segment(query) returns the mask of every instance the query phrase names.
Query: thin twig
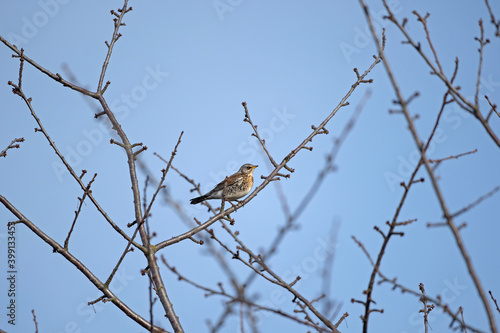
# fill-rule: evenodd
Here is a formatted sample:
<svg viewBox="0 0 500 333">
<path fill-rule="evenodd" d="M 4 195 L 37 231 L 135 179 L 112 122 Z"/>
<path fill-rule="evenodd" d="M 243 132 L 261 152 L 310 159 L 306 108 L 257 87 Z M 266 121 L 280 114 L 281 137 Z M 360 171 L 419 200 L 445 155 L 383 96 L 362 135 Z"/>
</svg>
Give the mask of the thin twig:
<svg viewBox="0 0 500 333">
<path fill-rule="evenodd" d="M 474 149 L 474 150 L 463 153 L 456 155 L 452 155 L 444 158 L 438 159 L 429 159 L 429 162 L 432 163 L 440 163 L 447 160 L 453 159 L 457 159 L 463 156 L 476 153 L 478 149 Z"/>
<path fill-rule="evenodd" d="M 491 8 L 488 0 L 485 0 L 485 3 L 487 8 L 490 15 L 490 20 L 491 22 L 494 26 L 496 30 L 495 35 L 496 37 L 500 37 L 500 20 L 496 21 L 495 17 Z"/>
<path fill-rule="evenodd" d="M 97 173 L 95 173 L 93 177 L 87 186 L 82 197 L 83 198 L 78 198 L 79 202 L 78 208 L 75 212 L 75 216 L 70 229 L 64 243 L 64 248 L 68 250 L 68 245 L 70 237 L 72 233 L 77 220 L 86 197 L 91 192 L 90 188 L 95 179 L 97 175 Z M 80 179 L 82 178 L 81 176 Z"/>
<path fill-rule="evenodd" d="M 351 237 L 356 244 L 360 247 L 370 262 L 373 267 L 375 264 L 369 253 L 362 242 L 358 240 L 355 236 L 351 236 Z"/>
<path fill-rule="evenodd" d="M 463 309 L 460 305 L 459 310 L 461 314 L 462 322 L 465 323 L 463 313 Z M 467 333 L 467 330 L 465 326 L 464 329 L 464 333 Z"/>
<path fill-rule="evenodd" d="M 278 164 L 275 161 L 267 149 L 265 144 L 265 140 L 261 138 L 261 137 L 258 132 L 257 127 L 252 121 L 249 114 L 246 102 L 242 102 L 242 106 L 244 107 L 245 117 L 244 116 L 244 121 L 249 123 L 254 131 L 254 133 L 252 133 L 252 136 L 255 136 L 258 140 L 269 159 L 274 168 L 276 168 Z"/>
<path fill-rule="evenodd" d="M 494 303 L 498 312 L 500 313 L 500 309 L 496 299 L 494 298 L 492 293 L 491 290 L 489 292 L 490 296 Z"/>
<path fill-rule="evenodd" d="M 488 122 L 491 115 L 493 112 L 496 113 L 499 118 L 500 118 L 500 114 L 497 110 L 497 105 L 492 103 L 488 96 L 486 95 L 485 94 L 485 98 L 488 102 L 491 108 L 491 109 L 486 119 Z"/>
<path fill-rule="evenodd" d="M 333 270 L 335 255 L 335 251 L 327 251 L 326 258 L 325 258 L 321 276 L 322 280 L 321 286 L 320 290 L 326 297 L 323 308 L 323 312 L 330 318 L 335 318 L 341 306 L 341 303 L 335 307 L 336 302 L 331 299 L 330 295 L 331 291 L 331 287 L 333 279 Z M 328 244 L 337 244 L 338 228 L 338 223 L 333 222 L 329 234 L 328 240 Z"/>
<path fill-rule="evenodd" d="M 468 211 L 479 204 L 486 199 L 492 196 L 497 192 L 500 190 L 500 186 L 497 186 L 484 195 L 480 197 L 476 200 L 458 211 L 450 215 L 454 218 Z"/>
<path fill-rule="evenodd" d="M 162 170 L 162 176 L 160 182 L 159 182 L 156 190 L 147 208 L 145 208 L 144 217 L 144 219 L 148 216 L 152 208 L 152 206 L 160 190 L 164 189 L 163 183 L 164 183 L 167 174 L 172 164 L 172 162 L 174 158 L 177 153 L 177 150 L 182 138 L 184 131 L 181 131 L 179 137 L 169 160 L 166 167 Z"/>
<path fill-rule="evenodd" d="M 38 324 L 37 319 L 35 314 L 35 310 L 33 308 L 32 310 L 33 319 L 35 326 L 35 333 L 38 333 Z"/>
<path fill-rule="evenodd" d="M 240 305 L 240 329 L 241 333 L 245 333 L 244 326 L 244 305 L 242 302 Z"/>
<path fill-rule="evenodd" d="M 426 37 L 427 40 L 432 52 L 434 56 L 434 59 L 439 68 L 439 72 L 444 75 L 443 70 L 438 57 L 435 49 L 431 40 L 430 35 L 427 24 L 427 18 L 431 15 L 428 13 L 423 17 L 416 11 L 411 12 L 418 17 L 418 22 L 419 20 L 422 24 L 425 31 Z"/>
<path fill-rule="evenodd" d="M 422 298 L 421 296 L 420 300 L 423 304 L 423 308 L 419 312 L 423 313 L 424 315 L 424 325 L 425 333 L 428 333 L 428 315 L 433 308 L 434 310 L 434 306 L 433 304 L 429 305 L 427 305 L 427 300 L 423 283 L 419 283 L 419 288 L 422 293 Z"/>
<path fill-rule="evenodd" d="M 119 14 L 117 14 L 113 9 L 110 13 L 116 16 L 113 20 L 114 22 L 114 29 L 110 44 L 106 42 L 108 50 L 104 61 L 99 79 L 99 82 L 97 88 L 97 94 L 102 95 L 108 85 L 107 83 L 103 90 L 103 84 L 105 75 L 109 62 L 114 45 L 121 36 L 119 32 L 120 27 L 124 26 L 123 19 L 124 15 L 128 12 L 132 10 L 132 7 L 128 7 L 128 0 L 125 0 L 122 8 L 118 10 Z"/>
<path fill-rule="evenodd" d="M 134 231 L 133 235 L 132 236 L 128 242 L 122 254 L 117 263 L 111 272 L 108 278 L 105 283 L 105 285 L 109 286 L 125 257 L 129 252 L 133 251 L 133 248 L 131 248 L 131 245 L 139 231 L 139 229 L 143 224 L 143 219 L 138 225 Z"/>
<path fill-rule="evenodd" d="M 7 155 L 7 151 L 10 149 L 16 149 L 20 148 L 20 145 L 16 143 L 24 142 L 26 140 L 23 138 L 14 138 L 16 139 L 12 140 L 10 144 L 4 150 L 0 152 L 0 157 L 6 157 Z"/>
<path fill-rule="evenodd" d="M 474 102 L 475 100 L 475 106 L 478 110 L 479 108 L 479 93 L 481 81 L 482 68 L 483 60 L 484 46 L 490 42 L 489 39 L 484 39 L 484 32 L 483 23 L 482 19 L 479 19 L 480 34 L 480 38 L 476 37 L 474 38 L 479 42 L 480 46 L 478 50 L 479 54 L 479 61 L 477 77 L 475 93 Z"/>
</svg>

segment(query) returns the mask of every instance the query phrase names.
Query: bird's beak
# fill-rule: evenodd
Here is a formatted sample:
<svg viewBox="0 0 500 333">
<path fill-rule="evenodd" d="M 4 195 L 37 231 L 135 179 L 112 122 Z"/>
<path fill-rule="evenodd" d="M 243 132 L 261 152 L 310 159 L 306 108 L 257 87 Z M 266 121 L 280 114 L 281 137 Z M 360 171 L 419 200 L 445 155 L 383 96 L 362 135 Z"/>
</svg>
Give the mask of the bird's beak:
<svg viewBox="0 0 500 333">
<path fill-rule="evenodd" d="M 254 170 L 256 168 L 259 166 L 257 165 L 254 165 L 252 166 Z"/>
</svg>

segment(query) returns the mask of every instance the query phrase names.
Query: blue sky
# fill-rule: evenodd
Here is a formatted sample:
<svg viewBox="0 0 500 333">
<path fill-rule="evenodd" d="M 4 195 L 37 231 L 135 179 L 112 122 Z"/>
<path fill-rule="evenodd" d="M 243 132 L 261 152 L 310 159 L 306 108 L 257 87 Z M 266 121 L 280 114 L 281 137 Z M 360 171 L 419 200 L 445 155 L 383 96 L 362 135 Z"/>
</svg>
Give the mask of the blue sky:
<svg viewBox="0 0 500 333">
<path fill-rule="evenodd" d="M 257 164 L 256 185 L 271 169 L 244 118 L 242 102 L 246 100 L 252 118 L 265 138 L 269 151 L 279 162 L 326 117 L 355 82 L 354 66 L 362 72 L 372 63 L 375 49 L 360 6 L 356 1 L 273 1 L 175 1 L 129 2 L 134 10 L 127 14 L 105 78 L 112 82 L 104 95 L 131 141 L 144 143 L 149 149 L 139 156 L 158 180 L 164 165 L 153 153 L 168 158 L 181 132 L 185 131 L 173 164 L 207 190 L 245 163 Z M 372 227 L 391 219 L 403 192 L 398 182 L 407 179 L 419 156 L 403 116 L 389 114 L 395 95 L 381 63 L 368 75 L 375 83 L 360 86 L 327 126 L 330 134 L 314 137 L 312 151 L 303 150 L 288 164 L 296 170 L 292 177 L 270 185 L 245 207 L 233 215 L 242 240 L 257 252 L 267 247 L 285 221 L 276 186 L 280 186 L 291 208 L 299 204 L 320 170 L 337 137 L 369 88 L 372 94 L 335 161 L 336 171 L 330 174 L 297 222 L 298 228 L 288 234 L 270 265 L 285 277 L 303 276 L 296 288 L 311 300 L 321 294 L 321 273 L 325 261 L 317 253 L 335 248 L 330 297 L 343 305 L 339 312 L 351 314 L 339 328 L 344 332 L 360 332 L 362 305 L 350 303 L 351 298 L 362 299 L 371 271 L 370 264 L 351 236 L 361 240 L 373 257 L 379 252 L 381 237 Z M 40 133 L 33 132 L 36 124 L 22 100 L 13 94 L 6 81 L 18 81 L 18 61 L 3 44 L 0 48 L 1 150 L 14 138 L 24 137 L 26 141 L 0 161 L 0 193 L 57 242 L 64 243 L 82 192 Z M 25 50 L 25 54 L 46 68 L 67 78 L 67 67 L 84 87 L 95 91 L 113 27 L 109 10 L 123 6 L 121 2 L 43 0 L 0 5 L 0 34 Z M 29 65 L 24 66 L 23 91 L 33 99 L 33 106 L 50 135 L 76 171 L 87 169 L 86 183 L 97 172 L 92 193 L 116 223 L 123 227 L 134 219 L 130 182 L 124 151 L 108 142 L 116 136 L 105 123 L 92 118 L 97 104 L 49 79 Z M 103 331 L 138 332 L 145 331 L 109 303 L 89 307 L 85 304 L 101 295 L 82 274 L 22 225 L 17 225 L 17 322 L 15 328 L 2 319 L 0 327 L 10 332 L 35 332 L 30 310 L 35 309 L 41 332 L 99 332 Z M 380 270 L 413 290 L 423 283 L 429 296 L 443 295 L 453 309 L 463 306 L 466 322 L 485 331 L 488 325 L 475 289 L 448 228 L 426 228 L 426 222 L 441 222 L 442 213 L 424 169 L 418 174 L 427 180 L 412 189 L 401 214 L 401 220 L 419 219 L 403 229 L 405 237 L 391 239 Z M 499 38 L 495 36 L 485 5 L 479 2 L 393 1 L 398 17 L 408 17 L 408 31 L 428 50 L 422 28 L 411 12 L 431 13 L 428 22 L 434 44 L 447 74 L 452 73 L 455 56 L 461 61 L 456 82 L 465 96 L 474 96 L 477 76 L 479 17 L 484 19 L 485 35 L 492 41 L 485 49 L 480 96 L 488 95 L 498 105 L 500 98 Z M 498 148 L 473 117 L 452 104 L 445 111 L 428 157 L 437 159 L 478 149 L 477 153 L 443 163 L 436 171 L 448 205 L 453 213 L 500 185 Z M 379 1 L 369 1 L 378 26 L 387 28 L 387 56 L 406 97 L 417 91 L 421 95 L 410 104 L 410 112 L 420 115 L 415 124 L 422 138 L 427 138 L 435 121 L 445 89 L 412 48 L 401 43 L 402 34 L 381 17 L 384 9 Z M 498 254 L 500 204 L 498 193 L 456 220 L 468 223 L 461 233 L 484 287 L 500 298 Z M 126 245 L 100 216 L 91 203 L 86 201 L 70 242 L 70 250 L 104 281 Z M 222 312 L 222 301 L 182 282 L 165 269 L 163 273 L 167 289 L 186 332 L 207 332 L 206 319 L 217 320 Z M 378 284 L 373 295 L 384 314 L 371 314 L 370 331 L 423 332 L 419 299 Z M 214 289 L 219 281 L 228 283 L 219 265 L 204 248 L 185 241 L 160 252 L 185 276 Z M 112 289 L 140 315 L 148 317 L 147 280 L 138 272 L 146 265 L 137 250 L 126 258 Z M 162 201 L 156 202 L 150 222 L 158 242 L 188 230 L 176 213 Z M 190 206 L 191 186 L 172 171 L 166 181 L 168 192 L 190 216 L 205 221 L 209 215 L 202 206 Z M 290 294 L 283 297 L 279 288 L 257 278 L 248 291 L 265 304 L 271 303 L 289 312 L 293 311 Z M 261 314 L 260 331 L 304 332 L 303 328 L 286 319 Z M 0 208 L 1 271 L 5 273 L 7 222 L 14 218 L 6 209 Z M 451 319 L 436 309 L 431 314 L 433 331 L 445 331 Z M 238 316 L 232 316 L 220 332 L 241 332 Z M 226 259 L 242 281 L 250 272 L 241 263 Z M 8 303 L 6 279 L 0 279 L 2 309 Z M 214 232 L 234 247 L 220 226 L 214 225 Z M 157 324 L 170 329 L 157 305 Z M 334 245 L 327 245 L 331 228 L 337 230 Z M 493 115 L 491 125 L 500 134 L 500 120 Z M 492 2 L 493 11 L 500 16 L 500 8 Z M 487 102 L 481 97 L 481 108 L 487 111 Z M 141 188 L 146 176 L 139 171 Z"/>
</svg>

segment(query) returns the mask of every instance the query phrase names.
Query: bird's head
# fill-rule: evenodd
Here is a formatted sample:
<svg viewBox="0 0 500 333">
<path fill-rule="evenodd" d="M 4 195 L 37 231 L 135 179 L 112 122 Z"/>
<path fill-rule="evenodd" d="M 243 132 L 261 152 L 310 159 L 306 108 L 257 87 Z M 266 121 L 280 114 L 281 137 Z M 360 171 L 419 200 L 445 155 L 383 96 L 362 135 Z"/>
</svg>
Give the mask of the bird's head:
<svg viewBox="0 0 500 333">
<path fill-rule="evenodd" d="M 252 174 L 254 170 L 254 169 L 258 167 L 258 165 L 247 164 L 243 164 L 245 165 L 242 165 L 239 171 L 240 173 L 245 174 Z"/>
</svg>

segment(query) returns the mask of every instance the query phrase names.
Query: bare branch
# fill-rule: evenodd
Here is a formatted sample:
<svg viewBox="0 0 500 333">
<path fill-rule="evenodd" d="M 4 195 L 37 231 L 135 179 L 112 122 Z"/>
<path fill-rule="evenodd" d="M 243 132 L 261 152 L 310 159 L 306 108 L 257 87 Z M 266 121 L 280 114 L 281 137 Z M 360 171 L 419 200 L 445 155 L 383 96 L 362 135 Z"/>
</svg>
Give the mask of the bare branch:
<svg viewBox="0 0 500 333">
<path fill-rule="evenodd" d="M 159 192 L 164 188 L 163 184 L 165 180 L 167 174 L 170 169 L 172 162 L 174 158 L 177 153 L 177 150 L 182 138 L 184 131 L 181 131 L 181 132 L 178 139 L 173 151 L 172 152 L 170 159 L 167 163 L 167 167 L 162 170 L 162 176 L 160 182 L 159 182 L 156 190 L 148 206 L 145 210 L 143 219 L 145 219 L 149 214 L 152 208 L 153 203 L 154 203 Z M 159 156 L 159 155 L 155 153 L 155 155 Z"/>
<path fill-rule="evenodd" d="M 481 18 L 479 21 L 480 33 L 480 37 L 475 37 L 475 41 L 476 40 L 479 42 L 480 46 L 478 50 L 479 54 L 479 61 L 477 77 L 475 93 L 475 106 L 478 110 L 479 108 L 479 92 L 480 88 L 481 78 L 483 59 L 484 46 L 490 42 L 489 39 L 485 39 L 484 37 L 484 33 L 483 22 Z"/>
<path fill-rule="evenodd" d="M 459 310 L 461 314 L 462 322 L 464 322 L 465 324 L 463 313 L 463 309 L 460 305 Z M 464 328 L 464 332 L 467 333 L 467 330 L 465 326 Z"/>
<path fill-rule="evenodd" d="M 54 74 L 37 63 L 25 55 L 23 53 L 23 59 L 41 72 L 45 74 L 54 80 L 73 90 L 77 91 L 85 95 L 90 96 L 95 98 L 96 94 L 92 92 L 73 84 L 68 81 L 64 80 L 58 73 Z M 16 46 L 11 44 L 4 38 L 0 34 L 0 41 L 9 48 L 19 57 L 21 56 L 21 52 Z"/>
<path fill-rule="evenodd" d="M 427 305 L 427 300 L 423 283 L 420 283 L 419 286 L 420 291 L 422 292 L 422 296 L 419 300 L 423 303 L 423 307 L 424 308 L 419 311 L 420 312 L 424 314 L 424 323 L 425 333 L 428 333 L 428 314 L 433 310 L 435 306 L 433 304 L 429 305 Z"/>
<path fill-rule="evenodd" d="M 487 116 L 486 121 L 489 121 L 489 119 L 491 115 L 493 112 L 496 113 L 499 118 L 500 118 L 500 114 L 497 110 L 497 105 L 492 103 L 488 96 L 486 95 L 485 94 L 485 98 L 488 102 L 491 108 L 491 109 Z"/>
<path fill-rule="evenodd" d="M 257 138 L 263 149 L 267 155 L 270 161 L 274 168 L 276 168 L 278 164 L 275 161 L 267 149 L 265 144 L 265 140 L 261 138 L 261 137 L 258 132 L 257 127 L 252 121 L 247 107 L 247 103 L 246 102 L 242 102 L 242 106 L 244 107 L 245 117 L 243 121 L 248 122 L 251 126 L 254 131 L 255 132 L 251 134 Z"/>
<path fill-rule="evenodd" d="M 67 251 L 70 237 L 72 233 L 77 220 L 82 208 L 84 201 L 87 196 L 91 191 L 90 188 L 95 179 L 97 175 L 97 172 L 87 186 L 82 197 L 83 198 L 78 198 L 79 202 L 79 203 L 78 207 L 76 212 L 75 210 L 75 217 L 72 224 L 67 236 L 67 237 L 64 243 L 64 247 Z M 82 173 L 82 175 L 80 178 L 81 180 L 85 173 Z"/>
<path fill-rule="evenodd" d="M 500 37 L 500 20 L 497 21 L 489 4 L 489 0 L 485 0 L 485 3 L 487 8 L 490 15 L 490 20 L 491 22 L 494 26 L 496 30 L 495 35 L 496 37 Z"/>
<path fill-rule="evenodd" d="M 494 298 L 492 293 L 491 290 L 489 292 L 490 296 L 494 303 L 496 307 L 498 313 L 499 312 L 500 314 L 500 309 L 498 305 L 497 300 Z"/>
<path fill-rule="evenodd" d="M 428 12 L 423 18 L 416 10 L 412 12 L 412 13 L 418 17 L 418 22 L 419 20 L 422 24 L 426 35 L 426 38 L 434 56 L 434 59 L 439 68 L 439 72 L 444 75 L 443 70 L 432 42 L 430 36 L 430 35 L 427 24 L 427 19 L 430 15 Z"/>
<path fill-rule="evenodd" d="M 112 51 L 115 43 L 122 36 L 119 32 L 120 27 L 126 24 L 122 23 L 123 17 L 126 13 L 132 10 L 132 7 L 128 7 L 128 0 L 125 0 L 122 8 L 118 10 L 119 14 L 112 10 L 111 9 L 111 14 L 117 17 L 114 20 L 114 29 L 113 34 L 111 39 L 111 43 L 106 42 L 108 49 L 102 68 L 97 89 L 97 95 L 102 95 L 107 88 L 110 82 L 108 80 L 104 89 L 102 88 L 107 67 L 108 67 Z"/>
<path fill-rule="evenodd" d="M 81 262 L 68 251 L 37 227 L 36 224 L 27 218 L 8 201 L 4 196 L 0 195 L 0 202 L 14 215 L 19 219 L 19 222 L 25 225 L 35 234 L 46 243 L 53 248 L 53 251 L 60 254 L 69 262 L 82 272 L 89 281 L 96 286 L 97 289 L 103 292 L 104 296 L 108 299 L 130 318 L 146 329 L 151 330 L 150 323 L 132 310 L 124 303 L 104 284 Z M 154 331 L 157 332 L 164 332 L 164 330 L 155 326 Z"/>
<path fill-rule="evenodd" d="M 24 142 L 26 140 L 23 138 L 14 138 L 16 139 L 12 140 L 10 144 L 4 150 L 0 152 L 0 157 L 6 157 L 7 155 L 7 151 L 10 149 L 16 149 L 20 148 L 20 145 L 16 143 Z"/>
<path fill-rule="evenodd" d="M 35 314 L 35 310 L 33 308 L 32 310 L 33 319 L 35 326 L 35 333 L 38 333 L 38 324 L 37 319 Z"/>
<path fill-rule="evenodd" d="M 456 155 L 452 155 L 444 158 L 438 159 L 429 159 L 429 162 L 432 163 L 440 163 L 446 160 L 454 159 L 458 159 L 458 158 L 466 155 L 473 154 L 477 152 L 477 149 L 474 149 L 474 150 Z"/>
<path fill-rule="evenodd" d="M 408 124 L 408 126 L 416 145 L 421 153 L 421 161 L 425 167 L 431 181 L 432 186 L 440 204 L 443 214 L 451 231 L 471 277 L 481 300 L 489 321 L 491 331 L 497 332 L 495 320 L 481 283 L 477 274 L 473 266 L 472 261 L 466 249 L 459 231 L 456 225 L 445 201 L 439 184 L 432 168 L 428 160 L 404 99 L 401 91 L 374 28 L 372 19 L 364 0 L 360 0 L 361 5 L 365 10 L 365 15 L 370 27 L 371 32 L 378 49 L 384 60 L 384 66 L 394 90 Z M 489 125 L 485 122 L 480 113 L 472 104 L 463 98 L 463 102 L 470 106 L 476 116 L 482 123 L 496 143 L 500 146 L 500 140 L 489 130 Z M 404 28 L 397 21 L 386 0 L 382 0 L 390 19 L 398 26 L 410 43 L 414 44 Z M 441 72 L 434 70 L 437 75 L 441 77 L 446 84 L 450 92 L 457 99 L 462 99 L 462 96 L 457 93 L 456 89 L 446 78 Z M 435 68 L 424 55 L 421 50 L 417 50 L 432 68 Z M 367 333 L 367 326 L 364 327 L 364 332 Z M 367 321 L 363 322 L 366 325 Z"/>
<path fill-rule="evenodd" d="M 476 206 L 486 199 L 492 196 L 497 192 L 500 190 L 500 186 L 496 186 L 496 187 L 486 194 L 480 197 L 476 200 L 470 204 L 456 212 L 450 215 L 454 218 L 468 211 Z"/>
<path fill-rule="evenodd" d="M 366 249 L 364 245 L 361 241 L 357 240 L 355 236 L 351 236 L 351 237 L 354 241 L 362 250 L 365 254 L 370 262 L 373 267 L 375 264 L 369 253 Z"/>
</svg>

